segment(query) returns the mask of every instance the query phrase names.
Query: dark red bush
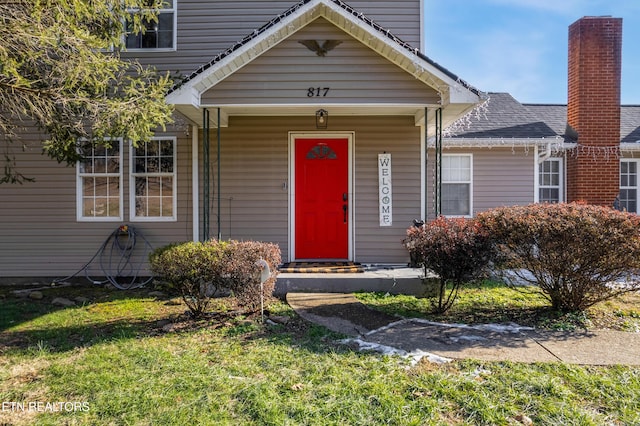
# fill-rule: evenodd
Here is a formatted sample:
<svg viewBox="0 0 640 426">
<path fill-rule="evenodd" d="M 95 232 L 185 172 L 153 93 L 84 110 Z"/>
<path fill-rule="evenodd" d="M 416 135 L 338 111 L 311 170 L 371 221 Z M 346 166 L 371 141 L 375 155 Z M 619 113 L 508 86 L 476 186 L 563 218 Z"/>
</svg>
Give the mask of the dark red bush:
<svg viewBox="0 0 640 426">
<path fill-rule="evenodd" d="M 640 265 L 640 221 L 637 215 L 621 212 L 610 208 L 577 203 L 539 204 L 498 208 L 480 214 L 477 219 L 489 230 L 501 254 L 498 263 L 503 279 L 513 284 L 527 284 L 536 286 L 556 310 L 569 311 L 582 310 L 596 303 L 629 291 L 640 290 L 640 283 L 636 280 L 627 281 L 628 277 L 637 276 Z M 624 285 L 613 284 L 625 280 Z"/>
<path fill-rule="evenodd" d="M 479 222 L 473 219 L 439 217 L 433 221 L 418 227 L 409 228 L 404 244 L 418 262 L 425 270 L 425 277 L 429 270 L 433 272 L 439 277 L 439 287 L 434 305 L 437 312 L 444 312 L 451 307 L 455 300 L 459 287 L 465 283 L 474 281 L 482 276 L 493 257 L 493 251 L 490 235 Z M 447 285 L 451 287 L 447 293 Z"/>
</svg>

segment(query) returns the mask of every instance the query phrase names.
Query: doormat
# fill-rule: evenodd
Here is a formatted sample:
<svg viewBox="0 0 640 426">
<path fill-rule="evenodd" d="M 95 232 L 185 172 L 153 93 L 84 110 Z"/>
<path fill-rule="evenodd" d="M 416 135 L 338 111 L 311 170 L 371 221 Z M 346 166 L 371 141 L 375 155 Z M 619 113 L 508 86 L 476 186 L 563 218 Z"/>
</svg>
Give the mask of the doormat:
<svg viewBox="0 0 640 426">
<path fill-rule="evenodd" d="M 364 268 L 360 263 L 352 262 L 290 262 L 282 265 L 278 268 L 280 273 L 360 273 L 364 272 Z"/>
</svg>

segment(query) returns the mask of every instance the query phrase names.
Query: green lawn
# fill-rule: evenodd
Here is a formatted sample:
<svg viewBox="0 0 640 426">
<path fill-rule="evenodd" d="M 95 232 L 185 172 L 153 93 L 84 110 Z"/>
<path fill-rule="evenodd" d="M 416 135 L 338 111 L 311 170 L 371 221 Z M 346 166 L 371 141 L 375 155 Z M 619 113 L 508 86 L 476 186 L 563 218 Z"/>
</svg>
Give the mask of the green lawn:
<svg viewBox="0 0 640 426">
<path fill-rule="evenodd" d="M 14 298 L 7 290 L 0 306 L 0 424 L 23 425 L 298 425 L 437 425 L 520 424 L 524 415 L 537 424 L 569 425 L 640 424 L 640 367 L 587 367 L 559 364 L 524 364 L 505 362 L 456 361 L 446 364 L 433 364 L 423 361 L 412 368 L 402 359 L 355 351 L 337 343 L 343 337 L 301 320 L 281 301 L 270 305 L 271 312 L 292 317 L 286 325 L 262 325 L 258 316 L 246 317 L 235 314 L 224 299 L 215 305 L 225 313 L 197 323 L 184 318 L 185 306 L 148 297 L 146 291 L 111 292 L 97 287 L 47 290 L 43 301 Z M 473 316 L 462 295 L 460 309 L 450 314 L 449 319 L 480 321 L 502 311 L 501 321 L 517 310 L 499 294 L 505 289 L 487 286 L 475 290 L 474 300 L 486 299 L 479 316 Z M 367 294 L 358 295 L 367 302 L 391 311 L 426 316 L 423 299 Z M 634 299 L 600 307 L 606 318 L 633 317 L 638 311 Z M 86 294 L 91 302 L 72 308 L 52 307 L 48 301 L 56 295 L 72 296 Z M 545 311 L 537 298 L 512 302 L 550 324 L 557 320 Z"/>
</svg>

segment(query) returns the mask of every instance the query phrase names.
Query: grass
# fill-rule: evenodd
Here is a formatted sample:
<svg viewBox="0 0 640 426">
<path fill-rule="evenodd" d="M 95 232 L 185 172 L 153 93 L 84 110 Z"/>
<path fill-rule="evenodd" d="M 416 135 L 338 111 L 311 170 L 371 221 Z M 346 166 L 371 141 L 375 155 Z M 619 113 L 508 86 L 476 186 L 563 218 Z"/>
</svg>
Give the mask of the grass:
<svg viewBox="0 0 640 426">
<path fill-rule="evenodd" d="M 155 299 L 144 290 L 112 292 L 96 287 L 47 290 L 43 301 L 14 298 L 10 293 L 0 298 L 0 405 L 0 424 L 18 425 L 184 425 L 339 425 L 442 425 L 519 424 L 524 415 L 539 424 L 603 425 L 601 424 L 640 424 L 640 367 L 590 367 L 561 364 L 525 364 L 506 362 L 457 361 L 443 365 L 422 362 L 411 368 L 399 358 L 356 352 L 337 342 L 343 337 L 299 319 L 283 302 L 273 301 L 269 308 L 272 313 L 291 318 L 285 325 L 261 324 L 258 316 L 240 316 L 224 298 L 214 308 L 224 313 L 196 322 L 185 319 L 185 306 L 175 299 Z M 543 305 L 535 299 L 509 300 L 512 295 L 497 286 L 486 286 L 461 295 L 460 303 L 447 319 L 481 321 L 495 316 L 507 320 L 518 308 L 535 313 L 528 318 L 538 318 Z M 361 293 L 360 298 L 383 309 L 404 314 L 425 315 L 424 299 Z M 637 301 L 631 299 L 597 307 L 604 317 L 632 319 L 638 314 Z M 90 303 L 70 308 L 53 307 L 47 302 L 57 295 L 71 297 L 78 293 L 90 298 Z M 66 410 L 46 410 L 46 403 L 67 402 Z M 40 409 L 28 410 L 28 403 L 41 403 Z M 472 314 L 474 303 L 480 308 L 477 315 Z"/>
<path fill-rule="evenodd" d="M 355 297 L 371 307 L 385 312 L 398 314 L 402 316 L 428 319 L 433 321 L 470 324 L 489 323 L 506 323 L 513 322 L 520 325 L 559 330 L 589 329 L 590 328 L 640 332 L 640 292 L 629 293 L 621 297 L 596 305 L 584 312 L 560 313 L 552 310 L 548 301 L 539 294 L 522 289 L 515 289 L 496 282 L 487 281 L 476 285 L 470 285 L 462 288 L 453 307 L 444 314 L 433 314 L 430 299 L 404 295 L 391 295 L 383 293 L 357 293 Z"/>
</svg>

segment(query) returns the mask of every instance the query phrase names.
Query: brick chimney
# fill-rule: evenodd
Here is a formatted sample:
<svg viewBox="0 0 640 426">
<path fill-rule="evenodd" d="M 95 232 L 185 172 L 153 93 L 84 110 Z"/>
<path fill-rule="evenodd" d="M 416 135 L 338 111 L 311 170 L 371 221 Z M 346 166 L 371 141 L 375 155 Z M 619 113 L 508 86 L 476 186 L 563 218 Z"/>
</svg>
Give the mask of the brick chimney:
<svg viewBox="0 0 640 426">
<path fill-rule="evenodd" d="M 619 191 L 619 179 L 620 109 L 622 30 L 622 19 L 609 17 L 583 17 L 569 27 L 568 61 L 568 105 L 567 109 L 568 131 L 577 135 L 578 148 L 568 152 L 567 167 L 567 201 L 584 201 L 590 204 L 611 206 Z"/>
</svg>

